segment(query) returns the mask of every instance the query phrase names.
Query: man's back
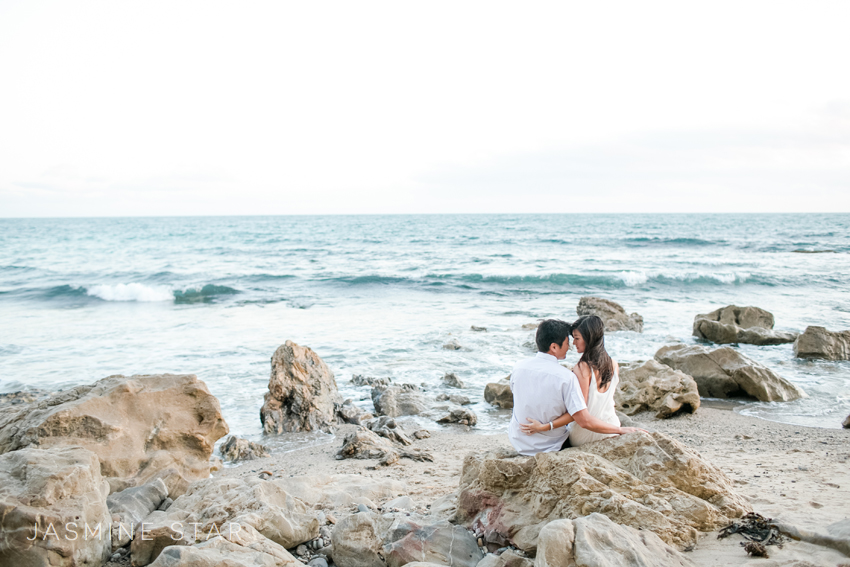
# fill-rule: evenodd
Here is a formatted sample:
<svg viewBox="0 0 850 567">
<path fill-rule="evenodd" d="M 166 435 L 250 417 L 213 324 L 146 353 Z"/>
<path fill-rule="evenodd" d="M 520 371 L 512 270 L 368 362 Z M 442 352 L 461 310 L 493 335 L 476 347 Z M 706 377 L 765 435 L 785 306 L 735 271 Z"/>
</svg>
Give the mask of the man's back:
<svg viewBox="0 0 850 567">
<path fill-rule="evenodd" d="M 560 450 L 568 435 L 568 429 L 563 427 L 537 434 L 527 435 L 520 430 L 519 425 L 526 422 L 527 417 L 546 423 L 566 413 L 573 414 L 587 407 L 574 373 L 558 364 L 556 356 L 538 351 L 537 356 L 518 362 L 511 375 L 511 387 L 514 399 L 514 409 L 508 433 L 511 443 L 520 454 L 527 455 Z"/>
</svg>

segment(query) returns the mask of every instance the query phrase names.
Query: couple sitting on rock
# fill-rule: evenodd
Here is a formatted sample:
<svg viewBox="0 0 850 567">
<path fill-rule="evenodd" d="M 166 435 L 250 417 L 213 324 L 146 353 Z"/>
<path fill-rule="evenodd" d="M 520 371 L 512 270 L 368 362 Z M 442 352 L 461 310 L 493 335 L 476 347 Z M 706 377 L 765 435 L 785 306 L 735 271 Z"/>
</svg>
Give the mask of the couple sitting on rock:
<svg viewBox="0 0 850 567">
<path fill-rule="evenodd" d="M 518 362 L 511 375 L 510 384 L 514 399 L 513 415 L 509 427 L 509 439 L 516 450 L 523 455 L 555 451 L 616 435 L 639 431 L 631 427 L 622 427 L 615 412 L 613 395 L 619 381 L 617 364 L 607 353 L 604 347 L 604 326 L 599 316 L 582 316 L 572 324 L 560 320 L 550 319 L 542 321 L 536 332 L 537 356 Z M 574 340 L 576 349 L 582 356 L 572 372 L 557 362 L 564 359 L 569 348 L 570 335 Z"/>
</svg>

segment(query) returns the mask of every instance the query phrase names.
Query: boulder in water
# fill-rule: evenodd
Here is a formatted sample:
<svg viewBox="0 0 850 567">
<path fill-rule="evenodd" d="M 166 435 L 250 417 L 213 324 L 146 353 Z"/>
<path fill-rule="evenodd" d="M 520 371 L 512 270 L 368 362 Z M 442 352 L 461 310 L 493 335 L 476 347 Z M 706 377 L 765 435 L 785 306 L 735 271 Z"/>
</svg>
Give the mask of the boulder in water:
<svg viewBox="0 0 850 567">
<path fill-rule="evenodd" d="M 620 382 L 614 397 L 617 409 L 628 415 L 633 415 L 643 411 L 654 411 L 657 418 L 667 418 L 682 412 L 693 413 L 700 407 L 700 397 L 697 385 L 691 376 L 653 360 L 643 363 L 621 364 L 619 370 Z"/>
<path fill-rule="evenodd" d="M 842 424 L 843 428 L 850 429 L 850 413 L 845 419 Z"/>
<path fill-rule="evenodd" d="M 697 384 L 701 396 L 721 398 L 738 397 L 751 397 L 765 402 L 794 400 L 806 396 L 802 390 L 766 367 L 747 357 L 730 347 L 723 347 L 711 350 L 699 345 L 676 344 L 663 347 L 656 353 L 655 359 L 664 364 L 693 377 Z"/>
<path fill-rule="evenodd" d="M 337 409 L 342 403 L 333 373 L 316 353 L 307 347 L 300 346 L 291 341 L 288 341 L 277 349 L 271 359 L 271 372 L 269 384 L 269 392 L 265 393 L 264 403 L 261 409 L 261 422 L 266 433 L 275 433 L 309 431 L 331 431 L 338 422 Z"/>
<path fill-rule="evenodd" d="M 101 477 L 99 460 L 93 452 L 80 447 L 55 447 L 50 449 L 24 448 L 0 456 L 0 565 L 18 567 L 43 566 L 72 567 L 80 565 L 100 565 L 106 561 L 111 551 L 110 527 L 112 523 L 106 500 L 110 485 Z"/>
<path fill-rule="evenodd" d="M 795 357 L 802 358 L 813 358 L 831 360 L 850 360 L 850 330 L 833 332 L 819 326 L 809 326 L 796 340 L 793 347 Z"/>
<path fill-rule="evenodd" d="M 797 334 L 773 331 L 774 317 L 770 312 L 756 307 L 740 307 L 731 305 L 716 310 L 707 314 L 700 314 L 695 317 L 693 328 L 693 336 L 719 344 L 743 343 L 761 345 L 770 345 L 790 343 L 795 341 Z"/>
<path fill-rule="evenodd" d="M 627 331 L 642 332 L 643 326 L 643 317 L 637 313 L 627 314 L 624 308 L 615 302 L 602 298 L 590 296 L 586 296 L 581 298 L 575 310 L 579 316 L 594 315 L 599 316 L 602 320 L 606 332 Z"/>
<path fill-rule="evenodd" d="M 407 415 L 420 415 L 426 410 L 425 399 L 418 387 L 412 384 L 403 384 L 397 385 L 393 384 L 385 387 L 376 386 L 371 389 L 371 396 L 377 414 L 392 417 L 397 417 Z"/>
<path fill-rule="evenodd" d="M 477 415 L 470 409 L 461 407 L 461 408 L 452 409 L 449 413 L 441 418 L 437 419 L 437 423 L 457 423 L 463 425 L 473 426 L 477 424 Z"/>
<path fill-rule="evenodd" d="M 489 383 L 485 386 L 484 395 L 485 401 L 502 409 L 513 409 L 513 397 L 510 385 L 509 377 L 495 383 Z"/>
<path fill-rule="evenodd" d="M 446 373 L 442 378 L 442 384 L 450 388 L 456 388 L 461 389 L 465 387 L 463 382 L 458 378 L 456 374 L 452 373 Z"/>
<path fill-rule="evenodd" d="M 171 495 L 180 495 L 191 481 L 207 478 L 210 473 L 210 460 L 215 442 L 228 433 L 228 427 L 223 418 L 218 401 L 195 375 L 110 376 L 95 383 L 55 394 L 47 399 L 0 415 L 0 454 L 29 446 L 45 448 L 75 445 L 88 449 L 98 456 L 101 475 L 107 479 L 113 492 L 163 478 Z"/>
</svg>

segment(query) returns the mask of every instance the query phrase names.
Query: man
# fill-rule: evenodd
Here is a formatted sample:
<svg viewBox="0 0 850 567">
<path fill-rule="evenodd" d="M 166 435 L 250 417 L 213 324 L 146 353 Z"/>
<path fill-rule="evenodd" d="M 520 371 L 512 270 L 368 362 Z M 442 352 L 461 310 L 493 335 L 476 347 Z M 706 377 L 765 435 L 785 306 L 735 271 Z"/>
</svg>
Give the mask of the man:
<svg viewBox="0 0 850 567">
<path fill-rule="evenodd" d="M 541 322 L 536 332 L 537 356 L 518 362 L 512 371 L 510 383 L 514 401 L 513 413 L 508 432 L 511 444 L 521 455 L 532 455 L 542 452 L 558 451 L 565 447 L 569 433 L 568 427 L 553 428 L 551 421 L 567 413 L 571 415 L 574 422 L 591 431 L 609 434 L 623 434 L 636 431 L 635 428 L 614 426 L 590 415 L 575 374 L 557 362 L 564 359 L 568 350 L 572 328 L 570 324 L 559 320 L 549 319 Z M 529 417 L 545 423 L 549 422 L 550 430 L 529 435 L 521 431 L 520 424 L 526 422 Z"/>
</svg>

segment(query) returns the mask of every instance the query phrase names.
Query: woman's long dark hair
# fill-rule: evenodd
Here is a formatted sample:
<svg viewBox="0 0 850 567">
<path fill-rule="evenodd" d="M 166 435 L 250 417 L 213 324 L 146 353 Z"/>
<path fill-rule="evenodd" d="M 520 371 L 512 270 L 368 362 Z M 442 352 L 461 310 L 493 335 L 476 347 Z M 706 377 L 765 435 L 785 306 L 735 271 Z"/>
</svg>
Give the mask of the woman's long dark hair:
<svg viewBox="0 0 850 567">
<path fill-rule="evenodd" d="M 585 343 L 585 350 L 578 363 L 584 362 L 597 372 L 600 378 L 599 386 L 593 385 L 598 389 L 603 388 L 613 379 L 613 361 L 606 351 L 604 345 L 604 325 L 601 318 L 595 315 L 581 316 L 573 324 L 573 329 L 579 332 Z"/>
</svg>

